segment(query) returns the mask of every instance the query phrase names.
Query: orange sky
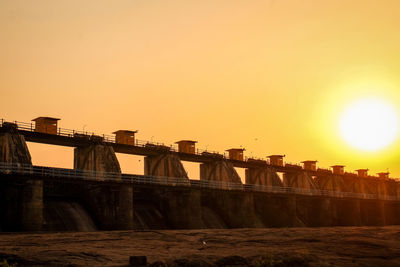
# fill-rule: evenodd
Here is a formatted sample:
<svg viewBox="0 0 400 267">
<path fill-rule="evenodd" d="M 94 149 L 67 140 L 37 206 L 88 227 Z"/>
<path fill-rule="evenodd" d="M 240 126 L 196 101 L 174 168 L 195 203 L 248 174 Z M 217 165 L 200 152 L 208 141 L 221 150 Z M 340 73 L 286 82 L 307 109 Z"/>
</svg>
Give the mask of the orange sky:
<svg viewBox="0 0 400 267">
<path fill-rule="evenodd" d="M 139 129 L 138 139 L 159 141 L 169 144 L 181 139 L 199 140 L 198 147 L 221 151 L 229 148 L 242 146 L 247 149 L 246 154 L 261 157 L 271 154 L 287 154 L 286 161 L 297 162 L 308 159 L 317 159 L 323 168 L 338 163 L 346 165 L 348 171 L 360 168 L 370 168 L 372 174 L 389 169 L 393 176 L 400 177 L 400 141 L 378 152 L 360 152 L 348 146 L 339 135 L 337 120 L 345 106 L 350 102 L 364 96 L 384 98 L 400 110 L 400 4 L 399 0 L 319 1 L 315 0 L 225 1 L 110 1 L 106 0 L 86 1 L 28 1 L 2 0 L 0 4 L 0 85 L 1 95 L 0 116 L 8 120 L 29 121 L 38 116 L 52 116 L 61 118 L 60 127 L 108 133 L 118 129 Z M 67 167 L 72 167 L 73 159 L 72 149 L 29 144 L 34 164 Z M 119 155 L 124 172 L 140 172 L 142 159 Z M 190 176 L 197 175 L 191 166 Z"/>
</svg>

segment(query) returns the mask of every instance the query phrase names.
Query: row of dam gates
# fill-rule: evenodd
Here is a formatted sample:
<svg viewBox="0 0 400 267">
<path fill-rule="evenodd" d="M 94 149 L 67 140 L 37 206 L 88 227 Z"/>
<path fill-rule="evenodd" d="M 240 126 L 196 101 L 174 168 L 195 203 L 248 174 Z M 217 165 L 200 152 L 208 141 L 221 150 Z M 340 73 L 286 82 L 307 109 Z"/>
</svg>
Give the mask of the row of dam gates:
<svg viewBox="0 0 400 267">
<path fill-rule="evenodd" d="M 0 231 L 79 231 L 141 229 L 189 229 L 212 228 L 333 226 L 348 226 L 400 224 L 400 181 L 389 178 L 388 173 L 380 173 L 377 177 L 369 176 L 366 169 L 358 170 L 358 174 L 344 172 L 344 166 L 332 166 L 332 170 L 316 169 L 316 161 L 304 161 L 302 166 L 283 163 L 283 155 L 271 155 L 269 161 L 243 157 L 243 149 L 230 149 L 228 155 L 196 150 L 194 141 L 184 140 L 178 142 L 178 149 L 160 144 L 135 140 L 135 131 L 117 130 L 114 137 L 91 134 L 59 128 L 55 118 L 39 117 L 31 123 L 7 122 L 0 120 L 0 210 L 1 214 Z M 74 169 L 67 169 L 33 166 L 26 141 L 74 147 Z M 144 175 L 132 175 L 122 174 L 115 152 L 144 156 Z M 181 161 L 200 162 L 200 180 L 190 180 Z M 234 167 L 245 168 L 245 184 L 241 180 Z"/>
</svg>

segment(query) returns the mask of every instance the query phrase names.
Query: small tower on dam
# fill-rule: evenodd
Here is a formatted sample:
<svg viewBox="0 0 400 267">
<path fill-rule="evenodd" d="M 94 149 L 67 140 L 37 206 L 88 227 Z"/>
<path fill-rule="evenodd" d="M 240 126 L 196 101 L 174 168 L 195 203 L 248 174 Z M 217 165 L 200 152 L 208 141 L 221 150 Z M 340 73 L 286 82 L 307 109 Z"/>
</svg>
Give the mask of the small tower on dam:
<svg viewBox="0 0 400 267">
<path fill-rule="evenodd" d="M 283 163 L 283 158 L 286 156 L 284 155 L 272 155 L 268 156 L 268 157 L 270 165 L 277 166 L 281 166 L 285 165 Z"/>
<path fill-rule="evenodd" d="M 369 169 L 359 169 L 357 170 L 356 170 L 358 174 L 358 177 L 363 178 L 364 178 L 368 177 L 368 173 Z"/>
<path fill-rule="evenodd" d="M 344 170 L 345 166 L 343 165 L 333 165 L 332 167 L 331 165 L 332 171 L 332 173 L 336 175 L 344 175 L 345 171 Z"/>
<path fill-rule="evenodd" d="M 198 141 L 186 140 L 180 140 L 182 141 L 177 141 L 176 144 L 178 144 L 178 150 L 180 153 L 195 154 L 196 150 L 195 145 L 197 142 Z"/>
<path fill-rule="evenodd" d="M 117 144 L 135 145 L 135 134 L 139 131 L 125 130 L 119 130 L 112 133 L 115 134 L 115 140 Z"/>
<path fill-rule="evenodd" d="M 35 131 L 38 132 L 50 134 L 57 134 L 58 122 L 61 119 L 50 117 L 39 117 L 32 120 L 33 121 L 35 122 Z"/>
<path fill-rule="evenodd" d="M 316 171 L 317 169 L 316 165 L 318 161 L 314 160 L 308 160 L 300 162 L 303 163 L 303 169 L 309 171 Z"/>
<path fill-rule="evenodd" d="M 379 178 L 382 179 L 386 180 L 389 179 L 389 174 L 391 173 L 387 172 L 380 172 L 378 173 L 377 173 Z"/>
<path fill-rule="evenodd" d="M 243 152 L 244 154 L 245 149 L 241 148 L 234 148 L 226 150 L 227 152 L 228 150 L 229 155 L 229 159 L 233 160 L 237 160 L 242 161 L 244 160 Z"/>
</svg>

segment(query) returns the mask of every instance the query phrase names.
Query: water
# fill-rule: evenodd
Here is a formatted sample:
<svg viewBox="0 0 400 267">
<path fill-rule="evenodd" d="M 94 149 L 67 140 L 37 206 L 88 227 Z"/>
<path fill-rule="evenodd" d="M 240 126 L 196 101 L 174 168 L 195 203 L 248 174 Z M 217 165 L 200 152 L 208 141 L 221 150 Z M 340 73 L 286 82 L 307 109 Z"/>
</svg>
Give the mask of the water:
<svg viewBox="0 0 400 267">
<path fill-rule="evenodd" d="M 90 216 L 82 206 L 78 202 L 56 201 L 52 201 L 45 203 L 44 208 L 45 223 L 44 230 L 51 231 L 96 231 L 97 229 L 93 221 Z"/>
<path fill-rule="evenodd" d="M 134 229 L 137 230 L 161 229 L 166 229 L 166 223 L 163 216 L 159 210 L 155 207 L 152 205 L 145 205 L 137 204 L 136 206 L 135 204 L 134 215 Z"/>
</svg>

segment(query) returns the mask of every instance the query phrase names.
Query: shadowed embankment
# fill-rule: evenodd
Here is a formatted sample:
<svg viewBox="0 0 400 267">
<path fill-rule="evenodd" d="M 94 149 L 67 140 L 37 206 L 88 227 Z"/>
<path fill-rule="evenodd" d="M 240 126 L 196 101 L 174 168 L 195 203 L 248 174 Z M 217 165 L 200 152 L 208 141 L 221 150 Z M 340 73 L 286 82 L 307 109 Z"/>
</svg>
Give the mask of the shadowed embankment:
<svg viewBox="0 0 400 267">
<path fill-rule="evenodd" d="M 157 266 L 297 266 L 400 266 L 400 226 L 388 226 L 386 227 L 351 227 L 305 228 L 206 230 L 154 231 L 77 232 L 71 233 L 13 234 L 0 234 L 0 257 L 8 259 L 10 263 L 17 262 L 19 266 L 128 266 L 130 256 L 136 256 L 143 255 L 147 257 L 148 265 Z"/>
</svg>

